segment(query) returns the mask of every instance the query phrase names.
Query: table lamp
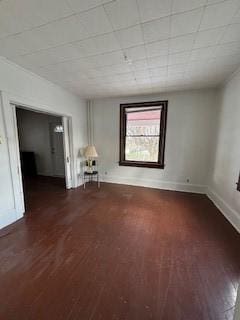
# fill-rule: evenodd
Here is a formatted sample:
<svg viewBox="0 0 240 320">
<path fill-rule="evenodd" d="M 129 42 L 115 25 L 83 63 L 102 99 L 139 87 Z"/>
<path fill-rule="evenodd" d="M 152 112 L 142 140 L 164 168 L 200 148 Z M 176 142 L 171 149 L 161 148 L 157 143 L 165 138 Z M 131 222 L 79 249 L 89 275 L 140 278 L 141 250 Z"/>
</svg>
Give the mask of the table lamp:
<svg viewBox="0 0 240 320">
<path fill-rule="evenodd" d="M 85 150 L 84 155 L 87 158 L 87 162 L 88 172 L 92 172 L 93 170 L 93 158 L 97 158 L 98 156 L 96 149 L 94 145 L 88 145 Z"/>
</svg>

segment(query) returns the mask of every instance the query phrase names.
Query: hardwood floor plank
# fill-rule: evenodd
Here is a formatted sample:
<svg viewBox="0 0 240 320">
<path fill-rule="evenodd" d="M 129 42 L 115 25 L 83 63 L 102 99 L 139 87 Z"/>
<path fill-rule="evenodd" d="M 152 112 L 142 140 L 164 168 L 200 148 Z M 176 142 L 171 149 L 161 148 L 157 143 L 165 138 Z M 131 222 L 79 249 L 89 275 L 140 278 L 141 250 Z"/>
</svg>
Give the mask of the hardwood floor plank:
<svg viewBox="0 0 240 320">
<path fill-rule="evenodd" d="M 100 190 L 93 184 L 83 188 L 66 191 L 61 183 L 53 183 L 43 178 L 38 181 L 31 181 L 26 189 L 27 213 L 23 219 L 0 231 L 0 319 L 19 319 L 110 320 L 145 320 L 150 319 L 161 320 L 232 320 L 240 272 L 240 236 L 206 196 L 136 187 L 103 183 Z"/>
</svg>

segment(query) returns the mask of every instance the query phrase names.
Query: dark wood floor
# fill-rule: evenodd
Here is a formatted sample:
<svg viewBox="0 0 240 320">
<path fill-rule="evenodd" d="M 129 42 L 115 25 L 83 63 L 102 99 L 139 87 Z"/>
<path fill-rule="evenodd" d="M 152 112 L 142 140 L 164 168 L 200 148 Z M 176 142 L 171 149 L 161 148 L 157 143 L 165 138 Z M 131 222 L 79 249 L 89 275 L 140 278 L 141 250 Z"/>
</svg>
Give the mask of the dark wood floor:
<svg viewBox="0 0 240 320">
<path fill-rule="evenodd" d="M 99 191 L 95 185 L 87 186 L 86 190 L 81 189 L 65 191 L 62 185 L 39 181 L 28 194 L 28 211 L 24 219 L 0 231 L 0 320 L 32 319 L 53 320 L 57 319 L 100 320 L 145 320 L 149 319 L 160 320 L 232 320 L 238 282 L 240 278 L 240 237 L 209 200 L 206 196 L 103 183 Z"/>
</svg>

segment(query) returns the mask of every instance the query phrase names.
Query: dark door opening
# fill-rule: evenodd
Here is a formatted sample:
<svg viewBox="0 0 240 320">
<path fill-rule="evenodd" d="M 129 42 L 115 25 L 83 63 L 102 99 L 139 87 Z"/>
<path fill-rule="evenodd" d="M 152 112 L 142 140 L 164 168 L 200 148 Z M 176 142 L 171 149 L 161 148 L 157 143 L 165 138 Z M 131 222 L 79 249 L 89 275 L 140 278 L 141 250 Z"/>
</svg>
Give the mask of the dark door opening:
<svg viewBox="0 0 240 320">
<path fill-rule="evenodd" d="M 63 127 L 62 118 L 60 117 L 28 110 L 16 106 L 16 114 L 18 134 L 21 166 L 25 204 L 25 209 L 26 213 L 30 210 L 38 209 L 42 201 L 44 201 L 44 197 L 48 197 L 51 192 L 58 192 L 66 189 L 65 176 L 65 170 L 63 138 Z"/>
</svg>

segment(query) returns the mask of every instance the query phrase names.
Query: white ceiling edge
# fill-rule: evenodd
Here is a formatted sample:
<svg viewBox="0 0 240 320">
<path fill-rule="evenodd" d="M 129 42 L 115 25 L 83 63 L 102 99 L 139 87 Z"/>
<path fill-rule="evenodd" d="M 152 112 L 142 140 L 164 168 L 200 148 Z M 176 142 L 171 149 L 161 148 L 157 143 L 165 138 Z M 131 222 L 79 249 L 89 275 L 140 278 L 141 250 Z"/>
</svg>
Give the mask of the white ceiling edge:
<svg viewBox="0 0 240 320">
<path fill-rule="evenodd" d="M 91 100 L 95 100 L 121 98 L 134 97 L 138 96 L 141 97 L 151 97 L 158 96 L 159 94 L 163 95 L 166 94 L 184 92 L 189 91 L 214 90 L 220 89 L 234 77 L 240 71 L 240 67 L 236 70 L 231 73 L 228 77 L 219 83 L 211 85 L 212 86 L 206 85 L 202 85 L 196 86 L 190 87 L 192 86 L 177 89 L 177 85 L 175 88 L 163 89 L 159 88 L 159 91 L 151 93 L 133 94 L 120 95 L 118 94 L 114 95 L 98 96 L 84 96 L 77 93 L 59 84 L 49 80 L 37 74 L 30 70 L 23 67 L 4 57 L 0 55 L 0 60 L 34 77 L 47 82 L 51 85 L 61 89 L 86 101 Z"/>
<path fill-rule="evenodd" d="M 87 101 L 92 101 L 103 100 L 112 99 L 110 100 L 117 99 L 124 99 L 129 98 L 142 97 L 143 99 L 154 98 L 159 98 L 160 94 L 162 96 L 166 96 L 172 94 L 177 94 L 189 92 L 211 91 L 216 91 L 216 92 L 221 89 L 221 86 L 217 85 L 219 86 L 208 86 L 206 87 L 204 86 L 196 88 L 192 88 L 178 89 L 174 89 L 167 91 L 168 90 L 151 93 L 135 94 L 120 95 L 112 96 L 113 95 L 106 96 L 87 98 L 86 97 Z"/>
</svg>

